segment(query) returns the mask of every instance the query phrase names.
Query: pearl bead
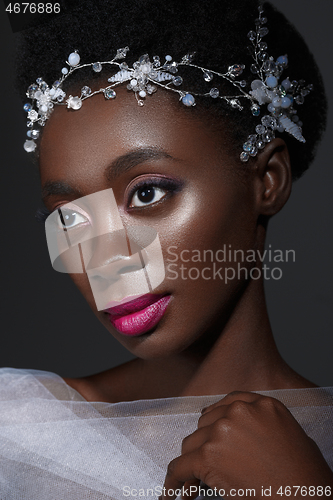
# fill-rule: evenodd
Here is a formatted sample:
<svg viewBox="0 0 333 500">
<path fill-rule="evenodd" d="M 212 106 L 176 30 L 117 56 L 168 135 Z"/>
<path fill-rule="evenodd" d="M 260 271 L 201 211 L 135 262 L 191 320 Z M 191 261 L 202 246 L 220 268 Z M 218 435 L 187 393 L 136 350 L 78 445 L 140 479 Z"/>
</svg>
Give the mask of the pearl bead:
<svg viewBox="0 0 333 500">
<path fill-rule="evenodd" d="M 285 56 L 279 56 L 277 60 L 278 63 L 284 65 L 285 67 L 288 63 L 288 59 L 287 55 L 283 55 Z"/>
<path fill-rule="evenodd" d="M 48 106 L 44 104 L 40 106 L 39 110 L 44 113 L 46 113 L 48 110 Z"/>
<path fill-rule="evenodd" d="M 172 60 L 172 56 L 168 55 L 166 56 L 165 57 L 166 61 L 168 61 L 168 62 Z"/>
<path fill-rule="evenodd" d="M 289 91 L 289 89 L 291 85 L 291 83 L 289 79 L 284 79 L 286 80 L 283 80 L 281 84 L 287 92 L 288 89 Z"/>
<path fill-rule="evenodd" d="M 71 66 L 76 66 L 78 65 L 80 61 L 80 57 L 78 53 L 76 52 L 74 52 L 70 54 L 68 58 L 68 62 L 70 65 Z"/>
<path fill-rule="evenodd" d="M 287 97 L 283 97 L 281 103 L 281 107 L 283 108 L 287 108 L 291 106 L 291 100 Z"/>
<path fill-rule="evenodd" d="M 182 101 L 184 105 L 189 106 L 193 106 L 195 104 L 195 100 L 192 94 L 186 94 L 186 95 L 182 97 Z"/>
<path fill-rule="evenodd" d="M 274 107 L 274 108 L 278 108 L 281 107 L 282 102 L 281 98 L 277 97 L 275 97 L 274 99 L 273 97 L 272 103 Z"/>
<path fill-rule="evenodd" d="M 67 75 L 68 73 L 68 69 L 65 67 L 63 67 L 61 71 L 61 72 L 63 75 Z"/>
<path fill-rule="evenodd" d="M 275 106 L 271 103 L 269 104 L 268 104 L 267 108 L 270 113 L 273 113 L 271 112 L 275 111 Z"/>
<path fill-rule="evenodd" d="M 143 98 L 146 97 L 146 92 L 143 90 L 142 89 L 139 93 L 139 96 Z"/>
<path fill-rule="evenodd" d="M 26 140 L 23 146 L 26 152 L 34 152 L 36 148 L 36 143 L 32 140 Z"/>
<path fill-rule="evenodd" d="M 266 78 L 266 82 L 267 86 L 271 88 L 275 88 L 277 86 L 278 82 L 277 78 L 273 76 L 270 76 Z"/>
</svg>

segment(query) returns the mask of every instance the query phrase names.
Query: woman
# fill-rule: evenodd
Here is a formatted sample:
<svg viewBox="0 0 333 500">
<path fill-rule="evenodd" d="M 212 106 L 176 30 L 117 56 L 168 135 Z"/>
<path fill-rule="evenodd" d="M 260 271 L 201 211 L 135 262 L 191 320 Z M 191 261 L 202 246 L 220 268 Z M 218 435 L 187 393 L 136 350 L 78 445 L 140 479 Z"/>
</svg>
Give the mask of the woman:
<svg viewBox="0 0 333 500">
<path fill-rule="evenodd" d="M 5 398 L 14 398 L 4 413 L 3 491 L 11 498 L 21 498 L 25 489 L 32 497 L 116 498 L 158 485 L 169 462 L 163 496 L 173 498 L 173 492 L 183 486 L 196 497 L 200 481 L 222 496 L 243 496 L 248 487 L 256 497 L 286 495 L 291 487 L 293 496 L 330 496 L 333 475 L 326 461 L 331 460 L 330 414 L 333 397 L 293 371 L 280 357 L 274 342 L 265 304 L 261 263 L 268 220 L 283 207 L 289 196 L 292 182 L 308 167 L 325 121 L 325 97 L 319 73 L 305 45 L 281 15 L 266 4 L 263 10 L 250 0 L 235 4 L 211 5 L 212 13 L 198 3 L 160 5 L 144 2 L 132 7 L 132 20 L 124 26 L 126 6 L 98 26 L 103 36 L 89 40 L 90 60 L 98 65 L 77 71 L 80 48 L 72 45 L 79 33 L 92 33 L 91 20 L 98 16 L 84 4 L 73 15 L 28 36 L 20 70 L 26 81 L 35 70 L 35 44 L 47 43 L 54 59 L 66 46 L 70 54 L 63 73 L 68 108 L 55 105 L 42 132 L 28 135 L 26 151 L 37 150 L 44 202 L 48 211 L 46 229 L 53 267 L 68 272 L 99 320 L 136 358 L 130 362 L 89 377 L 62 380 L 51 374 L 5 371 L 2 380 L 16 386 L 5 390 Z M 196 59 L 186 58 L 183 81 L 150 94 L 148 86 L 136 89 L 135 77 L 108 82 L 112 85 L 90 98 L 87 86 L 98 92 L 104 79 L 97 62 L 110 60 L 108 46 L 102 55 L 107 38 L 111 47 L 136 46 L 131 64 L 146 53 L 166 55 L 166 66 L 156 64 L 162 76 L 154 82 L 162 88 L 173 59 L 180 62 L 185 45 L 197 52 Z M 134 279 L 125 282 L 124 288 L 103 296 L 107 282 L 115 281 L 113 264 L 143 252 L 150 260 L 126 273 L 148 270 L 148 281 L 158 278 L 159 265 L 149 275 L 151 259 L 148 248 L 155 242 L 160 243 L 166 267 L 165 277 L 145 294 Z M 268 55 L 280 56 L 286 39 L 295 79 L 305 78 L 293 95 L 286 79 L 282 90 L 277 82 L 287 64 L 286 55 L 279 61 L 281 74 L 268 67 L 264 77 L 260 74 L 261 63 L 275 64 Z M 52 239 L 52 229 L 65 227 L 70 238 L 74 227 L 88 227 L 93 212 L 96 231 L 70 245 L 80 253 L 64 255 L 58 236 Z M 260 70 L 252 69 L 243 81 L 238 78 L 251 57 L 244 54 L 244 38 L 251 28 L 257 31 L 247 37 Z M 300 107 L 305 96 L 309 121 L 292 120 L 292 97 Z M 263 124 L 258 132 L 258 108 L 268 104 L 269 119 L 278 118 L 277 127 Z M 267 50 L 263 40 L 266 14 L 271 31 Z M 195 277 L 182 265 L 190 255 L 195 265 Z M 144 57 L 138 68 L 140 77 L 151 60 Z M 186 82 L 190 90 L 178 95 L 176 86 Z M 212 76 L 221 95 L 208 91 Z M 37 87 L 28 92 L 44 92 L 43 82 L 37 80 Z M 31 106 L 27 106 L 28 119 L 36 125 Z M 42 71 L 46 81 L 50 65 L 47 60 Z M 132 253 L 122 253 L 126 237 Z M 221 258 L 228 270 L 214 268 Z M 58 39 L 61 26 L 64 41 L 60 50 Z M 143 226 L 153 231 L 148 234 L 134 229 Z M 81 261 L 85 272 L 80 273 L 74 265 Z M 211 41 L 212 33 L 218 50 L 214 53 Z M 98 229 L 107 219 L 108 231 Z M 40 113 L 45 102 L 37 98 Z M 289 407 L 299 422 L 294 419 L 283 403 Z M 17 479 L 19 460 L 22 478 Z M 172 18 L 172 33 L 166 30 Z M 308 141 L 303 144 L 302 127 Z"/>
</svg>

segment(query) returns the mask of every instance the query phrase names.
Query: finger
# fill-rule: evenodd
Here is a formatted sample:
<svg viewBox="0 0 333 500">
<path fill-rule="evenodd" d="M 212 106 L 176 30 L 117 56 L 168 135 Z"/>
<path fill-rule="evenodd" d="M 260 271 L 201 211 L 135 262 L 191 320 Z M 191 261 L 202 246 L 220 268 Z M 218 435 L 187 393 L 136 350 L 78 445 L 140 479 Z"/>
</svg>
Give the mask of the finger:
<svg viewBox="0 0 333 500">
<path fill-rule="evenodd" d="M 182 494 L 182 499 L 185 500 L 192 500 L 198 496 L 198 493 L 200 484 L 200 480 L 195 480 L 197 481 L 186 481 L 184 484 Z"/>
<path fill-rule="evenodd" d="M 177 495 L 176 490 L 181 490 L 185 482 L 195 482 L 201 479 L 199 471 L 200 462 L 197 451 L 178 457 L 169 463 L 167 473 L 163 487 L 162 500 L 174 500 Z"/>
<path fill-rule="evenodd" d="M 198 429 L 196 430 L 191 434 L 185 437 L 182 442 L 182 446 L 181 453 L 182 455 L 190 453 L 194 451 L 204 444 L 207 440 L 209 436 L 206 428 L 202 428 L 204 429 Z"/>
<path fill-rule="evenodd" d="M 202 414 L 206 414 L 207 412 L 211 411 L 217 407 L 224 405 L 228 405 L 234 401 L 238 400 L 251 403 L 252 402 L 256 401 L 263 396 L 260 395 L 255 393 L 242 391 L 233 391 L 225 396 L 224 398 L 217 402 L 207 407 L 203 408 L 202 413 Z"/>
</svg>

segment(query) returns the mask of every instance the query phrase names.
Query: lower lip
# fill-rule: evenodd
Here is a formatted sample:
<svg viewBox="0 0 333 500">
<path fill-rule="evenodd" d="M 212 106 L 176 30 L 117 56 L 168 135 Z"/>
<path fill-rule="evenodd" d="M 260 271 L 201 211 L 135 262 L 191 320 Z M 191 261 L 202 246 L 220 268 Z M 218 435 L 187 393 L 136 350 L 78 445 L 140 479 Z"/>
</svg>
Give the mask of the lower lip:
<svg viewBox="0 0 333 500">
<path fill-rule="evenodd" d="M 136 336 L 147 332 L 156 326 L 163 316 L 171 298 L 170 296 L 164 296 L 152 304 L 145 308 L 134 313 L 123 316 L 113 317 L 109 313 L 109 318 L 113 326 L 121 333 L 128 336 Z"/>
</svg>

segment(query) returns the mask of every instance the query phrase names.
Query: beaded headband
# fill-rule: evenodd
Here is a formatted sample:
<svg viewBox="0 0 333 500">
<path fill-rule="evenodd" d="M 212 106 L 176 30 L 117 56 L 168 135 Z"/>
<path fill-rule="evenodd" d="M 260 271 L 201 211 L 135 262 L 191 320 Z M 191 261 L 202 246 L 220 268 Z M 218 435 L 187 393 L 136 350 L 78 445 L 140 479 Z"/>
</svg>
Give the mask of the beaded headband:
<svg viewBox="0 0 333 500">
<path fill-rule="evenodd" d="M 40 136 L 40 129 L 36 129 L 34 125 L 44 126 L 51 114 L 55 105 L 66 105 L 69 109 L 78 110 L 82 107 L 83 101 L 101 92 L 107 101 L 116 98 L 115 87 L 128 81 L 127 89 L 134 92 L 138 105 L 143 106 L 147 96 L 156 92 L 158 87 L 178 93 L 180 101 L 187 107 L 196 105 L 195 96 L 201 96 L 223 100 L 233 108 L 243 111 L 244 107 L 241 100 L 245 99 L 250 101 L 250 110 L 254 116 L 259 117 L 262 112 L 262 107 L 267 106 L 259 123 L 255 128 L 255 133 L 248 136 L 240 156 L 241 161 L 246 162 L 275 137 L 275 131 L 282 132 L 286 131 L 300 142 L 305 142 L 302 132 L 302 123 L 297 115 L 297 111 L 294 106 L 303 104 L 304 98 L 313 89 L 313 85 L 306 85 L 305 80 L 291 81 L 287 77 L 279 84 L 280 77 L 289 64 L 287 54 L 275 59 L 267 54 L 267 44 L 261 40 L 269 31 L 266 26 L 267 18 L 263 16 L 264 9 L 261 3 L 258 8 L 259 15 L 255 22 L 255 31 L 248 32 L 248 38 L 252 44 L 248 49 L 254 61 L 250 68 L 254 78 L 250 84 L 251 90 L 246 91 L 247 81 L 236 79 L 244 72 L 245 64 L 232 64 L 224 74 L 192 63 L 195 53 L 188 53 L 178 62 L 174 61 L 170 55 L 166 56 L 162 65 L 159 56 L 154 56 L 152 63 L 147 53 L 143 55 L 130 68 L 126 62 L 118 62 L 126 58 L 129 47 L 119 48 L 113 59 L 109 61 L 80 64 L 80 57 L 77 51 L 71 53 L 62 72 L 62 76 L 50 88 L 42 78 L 37 78 L 36 82 L 29 86 L 26 94 L 33 102 L 23 105 L 28 117 L 28 138 L 23 145 L 26 152 L 34 152 L 37 146 L 35 140 Z M 93 92 L 89 86 L 82 87 L 80 96 L 66 95 L 62 88 L 63 82 L 72 74 L 81 68 L 90 67 L 97 74 L 107 65 L 117 67 L 117 72 L 107 79 L 110 84 Z M 199 71 L 206 83 L 221 78 L 229 82 L 237 91 L 234 95 L 221 95 L 219 89 L 213 85 L 207 93 L 188 92 L 182 89 L 183 79 L 178 73 L 184 65 Z"/>
</svg>

